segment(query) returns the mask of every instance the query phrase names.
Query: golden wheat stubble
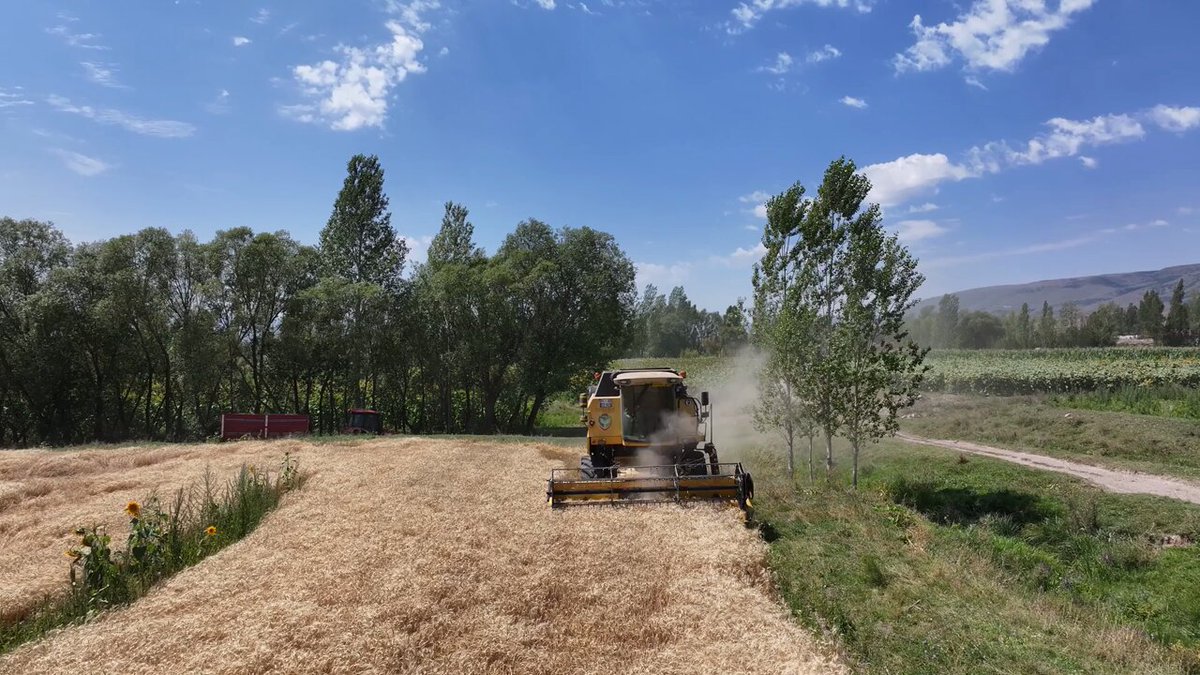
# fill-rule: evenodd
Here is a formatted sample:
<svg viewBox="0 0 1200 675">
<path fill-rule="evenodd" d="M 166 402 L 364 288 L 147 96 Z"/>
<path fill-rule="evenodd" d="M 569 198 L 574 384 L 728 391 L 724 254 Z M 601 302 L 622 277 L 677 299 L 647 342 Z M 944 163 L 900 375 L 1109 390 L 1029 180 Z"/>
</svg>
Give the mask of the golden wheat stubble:
<svg viewBox="0 0 1200 675">
<path fill-rule="evenodd" d="M 842 672 L 830 649 L 793 624 L 771 591 L 763 543 L 734 510 L 705 506 L 584 507 L 552 512 L 544 504 L 544 481 L 557 450 L 544 446 L 419 439 L 385 439 L 359 444 L 317 446 L 293 441 L 165 448 L 162 460 L 132 467 L 140 449 L 114 452 L 106 459 L 120 477 L 95 469 L 105 463 L 87 452 L 58 454 L 81 469 L 76 482 L 56 483 L 48 497 L 63 489 L 88 497 L 47 501 L 39 516 L 69 530 L 83 518 L 110 519 L 119 528 L 124 504 L 155 485 L 161 489 L 193 480 L 209 465 L 216 472 L 233 472 L 243 461 L 268 466 L 289 450 L 312 475 L 302 490 L 292 494 L 249 537 L 171 579 L 134 604 L 88 625 L 66 629 L 0 659 L 0 672 L 65 672 L 87 668 L 118 672 L 496 672 L 527 673 L 596 672 Z M 47 589 L 63 582 L 66 567 L 53 526 L 24 536 L 0 535 L 20 546 L 25 556 L 0 558 L 0 570 L 32 588 Z M 37 452 L 0 460 L 0 481 L 31 474 L 51 458 Z M 116 480 L 138 483 L 97 495 L 91 486 Z M 9 507 L 0 512 L 0 524 L 10 519 Z"/>
</svg>

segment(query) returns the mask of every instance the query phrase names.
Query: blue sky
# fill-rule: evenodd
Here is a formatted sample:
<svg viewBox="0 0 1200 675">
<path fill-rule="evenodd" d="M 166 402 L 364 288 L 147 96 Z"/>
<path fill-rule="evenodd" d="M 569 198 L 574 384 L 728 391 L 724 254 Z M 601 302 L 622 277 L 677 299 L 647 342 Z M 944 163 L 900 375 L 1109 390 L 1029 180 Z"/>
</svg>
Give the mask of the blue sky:
<svg viewBox="0 0 1200 675">
<path fill-rule="evenodd" d="M 716 310 L 749 293 L 750 268 L 760 251 L 761 202 L 798 179 L 814 190 L 827 163 L 844 153 L 871 176 L 888 225 L 910 245 L 928 279 L 922 297 L 974 286 L 1200 262 L 1200 9 L 1200 3 L 1129 0 L 723 0 L 568 0 L 347 0 L 343 2 L 47 2 L 9 3 L 0 34 L 0 215 L 54 220 L 73 241 L 91 241 L 155 225 L 206 237 L 223 228 L 286 229 L 303 242 L 316 243 L 353 152 L 377 153 L 385 166 L 394 223 L 420 259 L 448 199 L 469 206 L 479 242 L 491 251 L 524 218 L 611 231 L 639 268 L 640 284 L 684 285 L 694 302 Z"/>
</svg>

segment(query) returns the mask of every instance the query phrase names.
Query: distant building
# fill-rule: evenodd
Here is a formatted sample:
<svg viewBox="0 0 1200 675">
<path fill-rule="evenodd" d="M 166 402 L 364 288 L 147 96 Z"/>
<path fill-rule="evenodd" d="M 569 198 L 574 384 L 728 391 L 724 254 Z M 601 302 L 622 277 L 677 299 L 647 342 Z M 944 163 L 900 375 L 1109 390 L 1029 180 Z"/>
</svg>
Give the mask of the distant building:
<svg viewBox="0 0 1200 675">
<path fill-rule="evenodd" d="M 1119 346 L 1152 346 L 1155 344 L 1153 338 L 1138 336 L 1140 335 L 1118 335 L 1116 345 Z"/>
</svg>

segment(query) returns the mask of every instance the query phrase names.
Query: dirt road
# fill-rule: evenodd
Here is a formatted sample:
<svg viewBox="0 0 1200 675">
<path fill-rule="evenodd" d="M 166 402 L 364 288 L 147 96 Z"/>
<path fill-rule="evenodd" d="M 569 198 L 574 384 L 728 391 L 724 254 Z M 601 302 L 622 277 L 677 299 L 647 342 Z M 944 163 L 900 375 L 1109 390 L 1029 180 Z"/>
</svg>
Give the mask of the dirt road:
<svg viewBox="0 0 1200 675">
<path fill-rule="evenodd" d="M 1172 478 L 1155 475 L 1112 470 L 1050 457 L 1005 449 L 963 441 L 930 439 L 900 432 L 896 437 L 911 443 L 945 448 L 968 453 L 986 456 L 1040 469 L 1061 473 L 1081 478 L 1111 492 L 1131 494 L 1145 494 L 1167 497 L 1200 504 L 1200 485 Z"/>
<path fill-rule="evenodd" d="M 6 581 L 0 612 L 15 613 L 39 593 L 65 585 L 67 564 L 62 554 L 79 522 L 108 521 L 115 541 L 124 540 L 120 511 L 128 499 L 198 478 L 207 467 L 225 476 L 243 461 L 267 466 L 290 450 L 313 475 L 247 538 L 176 576 L 134 604 L 83 626 L 67 628 L 0 658 L 0 673 L 156 672 L 687 673 L 701 672 L 778 673 L 846 672 L 827 647 L 793 623 L 771 588 L 765 545 L 735 509 L 707 507 L 584 507 L 552 513 L 544 504 L 544 479 L 565 456 L 557 446 L 419 439 L 385 439 L 343 446 L 284 442 L 0 454 L 0 478 L 19 499 L 0 500 L 0 577 Z"/>
</svg>

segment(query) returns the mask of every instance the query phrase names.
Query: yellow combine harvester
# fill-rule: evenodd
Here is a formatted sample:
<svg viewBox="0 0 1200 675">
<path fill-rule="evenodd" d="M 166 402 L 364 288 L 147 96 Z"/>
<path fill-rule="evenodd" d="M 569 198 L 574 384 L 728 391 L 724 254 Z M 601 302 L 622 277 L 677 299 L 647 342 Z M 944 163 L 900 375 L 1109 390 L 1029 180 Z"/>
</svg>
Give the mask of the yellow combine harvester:
<svg viewBox="0 0 1200 675">
<path fill-rule="evenodd" d="M 712 423 L 708 392 L 702 392 L 698 399 L 689 395 L 684 382 L 687 373 L 666 368 L 612 370 L 597 374 L 596 383 L 578 398 L 584 413 L 580 419 L 587 427 L 587 450 L 578 469 L 553 469 L 547 485 L 547 498 L 553 508 L 571 504 L 683 501 L 727 501 L 749 510 L 753 493 L 753 480 L 739 463 L 721 463 L 711 439 Z"/>
</svg>

